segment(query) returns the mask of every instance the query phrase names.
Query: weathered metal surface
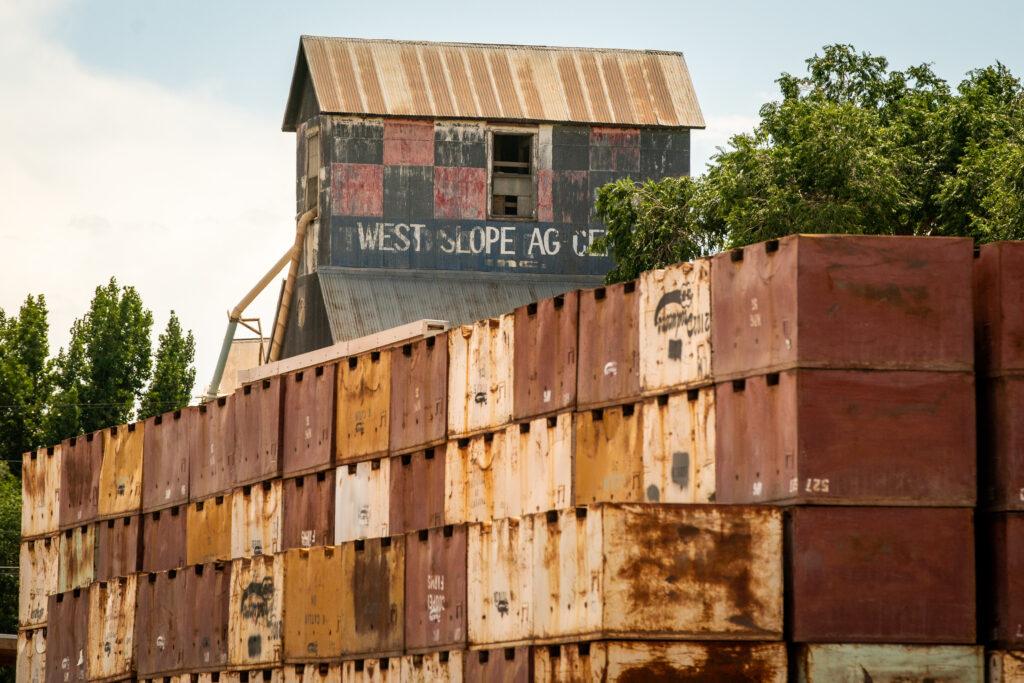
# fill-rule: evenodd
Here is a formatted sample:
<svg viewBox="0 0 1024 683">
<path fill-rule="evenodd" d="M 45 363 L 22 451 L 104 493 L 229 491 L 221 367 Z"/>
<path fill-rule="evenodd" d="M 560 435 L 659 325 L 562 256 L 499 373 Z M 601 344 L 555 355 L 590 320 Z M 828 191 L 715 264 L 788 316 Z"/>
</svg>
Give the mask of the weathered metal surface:
<svg viewBox="0 0 1024 683">
<path fill-rule="evenodd" d="M 389 446 L 391 373 L 390 368 L 391 354 L 387 352 L 373 351 L 366 354 L 351 357 L 341 362 L 337 393 L 338 406 L 336 432 L 336 460 L 338 464 L 356 462 L 387 453 Z"/>
<path fill-rule="evenodd" d="M 642 392 L 647 395 L 664 392 L 669 390 L 703 385 L 711 381 L 711 308 L 710 259 L 697 260 L 643 273 L 640 277 L 639 327 L 640 381 Z"/>
<path fill-rule="evenodd" d="M 573 495 L 576 506 L 597 502 L 635 502 L 643 500 L 643 461 L 642 402 L 606 408 L 583 411 L 576 414 L 576 447 L 574 467 Z"/>
<path fill-rule="evenodd" d="M 335 390 L 337 363 L 332 363 L 294 372 L 284 377 L 283 432 L 283 475 L 287 477 L 328 468 L 333 463 L 335 446 L 334 435 L 336 415 L 335 406 Z"/>
<path fill-rule="evenodd" d="M 535 518 L 528 516 L 518 519 L 508 519 L 469 526 L 467 572 L 469 585 L 467 591 L 469 640 L 472 645 L 493 645 L 526 641 L 532 637 L 534 623 L 532 550 Z"/>
<path fill-rule="evenodd" d="M 142 574 L 138 577 L 134 642 L 138 677 L 143 678 L 176 673 L 184 670 L 186 655 L 192 646 L 191 631 L 190 595 L 188 591 L 186 574 L 190 569 Z"/>
<path fill-rule="evenodd" d="M 787 607 L 789 611 L 787 639 L 797 643 L 822 642 L 969 644 L 975 643 L 975 583 L 973 514 L 970 509 L 939 508 L 797 507 L 786 512 Z"/>
<path fill-rule="evenodd" d="M 192 457 L 189 468 L 189 493 L 190 501 L 197 501 L 227 492 L 234 486 L 234 477 L 236 442 L 235 400 L 233 396 L 223 396 L 199 406 L 200 438 L 200 448 L 191 452 Z"/>
<path fill-rule="evenodd" d="M 283 667 L 284 683 L 341 683 L 341 663 L 330 664 L 320 663 L 318 664 L 296 664 Z"/>
<path fill-rule="evenodd" d="M 58 552 L 58 591 L 63 593 L 78 587 L 86 587 L 92 582 L 95 576 L 95 569 L 97 534 L 96 524 L 88 524 L 65 530 L 61 535 Z"/>
<path fill-rule="evenodd" d="M 521 306 L 514 313 L 516 345 L 514 363 L 514 418 L 518 420 L 554 413 L 574 408 L 576 403 L 577 346 L 579 311 L 579 292 L 568 293 Z"/>
<path fill-rule="evenodd" d="M 539 418 L 513 426 L 509 438 L 516 441 L 514 446 L 522 476 L 521 507 L 522 514 L 565 508 L 573 504 L 573 457 L 574 451 L 573 412 L 566 412 Z"/>
<path fill-rule="evenodd" d="M 1024 241 L 1008 241 L 982 245 L 974 266 L 975 323 L 977 366 L 980 373 L 989 376 L 1024 373 L 1024 316 L 1020 304 L 1020 292 L 1024 290 Z"/>
<path fill-rule="evenodd" d="M 77 588 L 71 591 L 58 593 L 50 596 L 48 605 L 49 623 L 46 633 L 46 683 L 67 683 L 87 680 L 89 612 L 88 590 Z"/>
<path fill-rule="evenodd" d="M 459 525 L 418 531 L 406 535 L 405 594 L 405 650 L 411 653 L 464 648 L 467 642 L 467 526 Z"/>
<path fill-rule="evenodd" d="M 144 451 L 144 423 L 139 422 L 110 428 L 103 431 L 103 455 L 99 478 L 98 519 L 117 517 L 140 512 L 142 502 L 142 486 Z"/>
<path fill-rule="evenodd" d="M 401 660 L 401 676 L 400 680 L 404 683 L 462 683 L 467 680 L 464 676 L 464 663 L 467 653 L 458 650 L 404 656 Z"/>
<path fill-rule="evenodd" d="M 138 515 L 132 515 L 119 518 L 96 522 L 97 532 L 95 575 L 95 581 L 104 581 L 133 574 L 141 570 L 142 554 L 142 518 Z"/>
<path fill-rule="evenodd" d="M 511 420 L 513 402 L 514 318 L 511 314 L 495 318 L 491 318 L 448 331 L 449 372 L 448 377 L 448 437 L 466 435 L 502 426 Z"/>
<path fill-rule="evenodd" d="M 387 457 L 374 460 L 342 465 L 336 469 L 335 521 L 333 543 L 338 544 L 362 538 L 389 536 L 390 498 L 390 474 L 392 468 Z"/>
<path fill-rule="evenodd" d="M 580 408 L 595 407 L 637 398 L 640 393 L 640 365 L 639 354 L 640 300 L 636 280 L 580 292 L 579 315 L 579 352 L 577 402 Z"/>
<path fill-rule="evenodd" d="M 282 481 L 276 480 L 242 486 L 233 492 L 231 498 L 231 558 L 238 558 L 277 553 L 281 551 L 282 523 L 283 513 L 282 502 Z"/>
<path fill-rule="evenodd" d="M 283 485 L 282 503 L 283 507 L 281 549 L 309 547 L 330 544 L 334 537 L 335 505 L 335 469 L 284 480 Z"/>
<path fill-rule="evenodd" d="M 232 514 L 231 493 L 190 504 L 187 509 L 187 547 L 186 554 L 187 564 L 191 565 L 230 559 L 232 555 Z"/>
<path fill-rule="evenodd" d="M 874 683 L 984 683 L 984 648 L 980 646 L 838 644 L 800 645 L 794 657 L 794 678 L 800 683 L 828 683 L 836 681 L 870 681 Z"/>
<path fill-rule="evenodd" d="M 1006 512 L 986 515 L 979 519 L 979 545 L 982 550 L 979 555 L 981 580 L 979 584 L 979 612 L 981 616 L 982 637 L 985 642 L 1011 649 L 1024 649 L 1024 580 L 1021 569 L 1024 565 L 1024 514 L 1013 512 Z"/>
<path fill-rule="evenodd" d="M 348 660 L 341 663 L 341 675 L 343 683 L 398 683 L 402 681 L 401 658 L 397 657 L 389 658 L 371 658 Z"/>
<path fill-rule="evenodd" d="M 781 643 L 715 643 L 610 641 L 574 643 L 533 648 L 534 680 L 555 683 L 571 683 L 579 681 L 671 681 L 686 682 L 715 681 L 750 681 L 784 683 L 787 679 L 787 659 L 785 645 Z"/>
<path fill-rule="evenodd" d="M 47 627 L 39 627 L 18 631 L 17 658 L 15 676 L 16 683 L 44 683 L 46 677 L 47 637 Z"/>
<path fill-rule="evenodd" d="M 439 446 L 390 458 L 390 527 L 392 535 L 445 525 L 445 513 L 446 491 L 445 487 L 446 459 L 446 450 L 444 446 Z"/>
<path fill-rule="evenodd" d="M 716 385 L 717 436 L 717 501 L 726 503 L 769 502 L 828 504 L 973 506 L 976 499 L 975 416 L 973 376 L 967 373 L 890 371 L 885 372 L 804 369 L 784 371 Z"/>
<path fill-rule="evenodd" d="M 522 515 L 524 473 L 516 451 L 515 426 L 448 442 L 445 458 L 445 519 L 446 523 L 481 522 Z"/>
<path fill-rule="evenodd" d="M 201 448 L 200 440 L 201 432 L 199 408 L 191 407 L 182 410 L 155 416 L 146 420 L 144 434 L 143 484 L 142 507 L 144 512 L 187 503 L 189 499 L 189 468 L 194 452 Z"/>
<path fill-rule="evenodd" d="M 49 595 L 58 591 L 59 539 L 47 537 L 22 542 L 19 551 L 19 578 L 18 625 L 23 628 L 32 626 L 43 625 L 47 622 L 47 605 Z"/>
<path fill-rule="evenodd" d="M 715 387 L 708 387 L 686 390 L 681 393 L 662 395 L 645 401 L 642 412 L 643 433 L 642 478 L 643 500 L 647 502 L 680 503 L 715 503 L 715 432 Z"/>
<path fill-rule="evenodd" d="M 347 593 L 351 590 L 344 580 L 352 575 L 346 573 L 343 558 L 342 545 L 293 549 L 284 553 L 284 601 L 283 636 L 285 661 L 289 663 L 336 659 L 342 654 L 342 624 L 343 602 L 352 598 Z M 305 674 L 310 674 L 310 667 L 305 667 Z M 286 667 L 286 676 L 291 668 Z"/>
<path fill-rule="evenodd" d="M 232 561 L 229 617 L 228 662 L 233 667 L 280 666 L 283 661 L 282 628 L 284 600 L 284 555 L 259 555 L 251 558 L 239 559 Z"/>
<path fill-rule="evenodd" d="M 281 476 L 282 468 L 282 431 L 283 427 L 282 410 L 283 387 L 287 376 L 274 376 L 240 387 L 234 395 L 237 431 L 237 442 L 235 456 L 235 485 L 246 485 Z"/>
<path fill-rule="evenodd" d="M 1024 680 L 1024 652 L 1001 650 L 988 651 L 988 683 L 1019 683 Z"/>
<path fill-rule="evenodd" d="M 530 683 L 535 680 L 533 660 L 530 646 L 510 647 L 496 649 L 483 649 L 465 653 L 464 658 L 465 681 L 502 681 L 502 683 Z"/>
<path fill-rule="evenodd" d="M 393 656 L 402 654 L 404 639 L 404 600 L 405 536 L 394 536 L 374 539 L 360 540 L 338 546 L 342 557 L 341 652 L 343 656 Z"/>
<path fill-rule="evenodd" d="M 25 539 L 40 537 L 55 534 L 59 528 L 60 492 L 62 454 L 61 445 L 36 450 L 23 454 L 21 472 L 22 498 L 21 537 Z"/>
<path fill-rule="evenodd" d="M 89 681 L 111 681 L 131 678 L 135 672 L 134 627 L 135 623 L 137 592 L 137 578 L 133 575 L 120 577 L 112 581 L 98 581 L 89 588 L 89 603 L 87 668 Z"/>
<path fill-rule="evenodd" d="M 186 569 L 186 599 L 188 614 L 190 645 L 184 655 L 184 666 L 191 672 L 206 670 L 212 671 L 226 668 L 228 660 L 229 626 L 231 579 L 231 563 L 216 562 L 208 564 L 197 564 Z"/>
<path fill-rule="evenodd" d="M 712 259 L 712 342 L 714 347 L 713 372 L 717 381 L 795 367 L 969 371 L 973 368 L 971 279 L 972 247 L 971 239 L 832 235 L 796 235 L 721 254 Z"/>
<path fill-rule="evenodd" d="M 1024 510 L 1024 374 L 989 378 L 979 378 L 978 405 L 980 458 L 979 456 L 980 504 L 991 510 Z"/>
<path fill-rule="evenodd" d="M 143 518 L 142 572 L 160 572 L 185 566 L 187 558 L 188 535 L 187 530 L 187 512 L 185 506 L 174 506 L 167 509 L 146 513 Z"/>
<path fill-rule="evenodd" d="M 98 508 L 98 496 L 99 478 L 102 461 L 102 431 L 65 439 L 61 445 L 61 455 L 59 499 L 59 528 L 63 530 L 74 526 L 91 522 L 96 516 Z"/>
<path fill-rule="evenodd" d="M 261 669 L 225 672 L 220 672 L 220 678 L 223 683 L 283 683 L 285 678 L 284 669 L 281 667 L 270 667 Z M 213 679 L 214 673 L 205 674 Z"/>
<path fill-rule="evenodd" d="M 390 451 L 399 454 L 442 443 L 446 437 L 447 419 L 447 392 L 448 348 L 445 335 L 435 335 L 391 350 Z"/>
</svg>

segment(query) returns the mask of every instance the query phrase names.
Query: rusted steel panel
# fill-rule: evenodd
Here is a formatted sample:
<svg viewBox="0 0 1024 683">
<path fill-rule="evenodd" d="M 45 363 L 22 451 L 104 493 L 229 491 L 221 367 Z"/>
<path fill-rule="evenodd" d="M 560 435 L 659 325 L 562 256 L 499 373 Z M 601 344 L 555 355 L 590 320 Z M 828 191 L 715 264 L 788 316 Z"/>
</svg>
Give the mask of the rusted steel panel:
<svg viewBox="0 0 1024 683">
<path fill-rule="evenodd" d="M 641 390 L 646 395 L 707 384 L 711 381 L 711 310 L 710 259 L 700 259 L 693 261 L 643 273 L 640 277 L 640 296 L 639 341 Z"/>
<path fill-rule="evenodd" d="M 144 423 L 139 422 L 126 425 L 116 426 L 103 431 L 103 454 L 99 480 L 98 519 L 117 517 L 139 512 L 141 508 L 144 447 Z"/>
<path fill-rule="evenodd" d="M 715 388 L 709 386 L 673 394 L 665 394 L 645 401 L 642 412 L 643 432 L 643 476 L 642 485 L 645 502 L 682 503 L 708 503 L 716 501 L 715 488 Z"/>
<path fill-rule="evenodd" d="M 401 654 L 404 646 L 404 594 L 405 536 L 395 536 L 383 538 L 360 540 L 338 546 L 342 559 L 341 642 L 341 655 L 346 656 L 392 656 Z"/>
<path fill-rule="evenodd" d="M 211 499 L 192 503 L 188 506 L 187 517 L 187 549 L 186 553 L 187 563 L 191 565 L 230 559 L 232 546 L 232 507 L 230 494 L 216 496 Z"/>
<path fill-rule="evenodd" d="M 36 538 L 55 534 L 59 528 L 60 492 L 62 454 L 61 445 L 31 451 L 23 455 L 21 475 L 22 485 L 22 502 L 21 535 L 23 539 Z"/>
<path fill-rule="evenodd" d="M 570 683 L 580 681 L 750 681 L 783 683 L 787 681 L 787 658 L 785 645 L 781 643 L 732 643 L 648 642 L 613 641 L 574 643 L 533 648 L 535 680 L 556 683 Z"/>
<path fill-rule="evenodd" d="M 799 645 L 794 657 L 794 677 L 801 683 L 827 683 L 835 681 L 859 680 L 883 683 L 984 683 L 984 648 L 980 646 L 838 644 Z"/>
<path fill-rule="evenodd" d="M 282 404 L 284 380 L 288 377 L 274 376 L 239 388 L 234 395 L 237 432 L 237 442 L 235 455 L 236 485 L 250 484 L 281 476 L 282 468 Z"/>
<path fill-rule="evenodd" d="M 1024 556 L 1024 514 L 1016 512 L 1005 512 L 987 515 L 979 520 L 980 547 L 984 549 L 980 555 L 982 579 L 980 583 L 979 603 L 984 640 L 998 646 L 1013 649 L 1024 649 Z"/>
<path fill-rule="evenodd" d="M 176 673 L 184 670 L 186 654 L 192 646 L 190 627 L 191 615 L 186 573 L 190 570 L 143 573 L 138 577 L 134 642 L 136 650 L 137 673 L 140 678 Z"/>
<path fill-rule="evenodd" d="M 573 504 L 573 485 L 574 429 L 572 412 L 565 412 L 560 414 L 544 417 L 521 423 L 512 428 L 513 432 L 509 438 L 516 439 L 515 450 L 523 478 L 521 512 L 525 514 L 565 508 Z"/>
<path fill-rule="evenodd" d="M 513 399 L 514 315 L 505 316 L 478 321 L 472 325 L 465 325 L 448 332 L 449 371 L 448 376 L 448 437 L 466 435 L 502 426 L 511 420 Z"/>
<path fill-rule="evenodd" d="M 231 580 L 231 563 L 216 562 L 208 564 L 197 564 L 186 569 L 186 602 L 188 611 L 190 646 L 185 652 L 184 665 L 189 671 L 215 670 L 226 668 L 228 663 L 229 624 Z"/>
<path fill-rule="evenodd" d="M 788 639 L 797 642 L 826 642 L 968 644 L 975 643 L 975 583 L 973 515 L 970 509 L 938 508 L 796 507 L 786 512 L 787 605 L 790 612 Z"/>
<path fill-rule="evenodd" d="M 343 683 L 396 683 L 403 682 L 400 656 L 390 658 L 369 658 L 344 661 L 341 665 L 341 679 Z"/>
<path fill-rule="evenodd" d="M 97 529 L 95 524 L 88 524 L 65 530 L 60 537 L 60 542 L 58 552 L 58 592 L 65 592 L 75 588 L 88 586 L 93 580 L 95 576 L 95 567 L 97 536 Z"/>
<path fill-rule="evenodd" d="M 524 472 L 515 451 L 518 428 L 514 427 L 449 441 L 445 458 L 445 521 L 449 523 L 481 522 L 522 515 L 522 495 Z"/>
<path fill-rule="evenodd" d="M 445 447 L 439 446 L 390 458 L 390 527 L 392 535 L 445 525 L 445 490 L 446 456 Z"/>
<path fill-rule="evenodd" d="M 441 443 L 446 437 L 447 417 L 447 393 L 448 347 L 445 335 L 437 335 L 391 350 L 391 363 L 390 450 L 397 454 Z"/>
<path fill-rule="evenodd" d="M 597 502 L 635 502 L 643 500 L 642 480 L 643 474 L 642 402 L 606 408 L 583 411 L 576 414 L 576 444 L 573 493 L 576 506 Z"/>
<path fill-rule="evenodd" d="M 283 626 L 284 656 L 287 663 L 295 663 L 339 658 L 342 651 L 342 624 L 343 602 L 349 599 L 350 586 L 345 585 L 345 578 L 351 577 L 343 560 L 343 552 L 339 546 L 292 549 L 284 553 L 284 609 Z M 310 666 L 304 670 L 308 676 Z M 286 667 L 286 673 L 294 667 Z"/>
<path fill-rule="evenodd" d="M 376 164 L 352 163 L 334 163 L 330 164 L 331 182 L 330 194 L 332 215 L 342 216 L 379 217 L 383 212 L 383 166 Z"/>
<path fill-rule="evenodd" d="M 982 245 L 974 265 L 975 287 L 975 321 L 977 366 L 980 373 L 990 376 L 996 376 L 1010 373 L 1019 374 L 1024 373 L 1024 313 L 1020 304 L 1020 292 L 1024 291 L 1024 241 L 1008 241 Z"/>
<path fill-rule="evenodd" d="M 259 555 L 251 558 L 239 559 L 232 561 L 229 617 L 228 660 L 231 666 L 251 668 L 266 666 L 280 666 L 283 661 L 282 628 L 284 600 L 283 555 Z"/>
<path fill-rule="evenodd" d="M 434 162 L 434 126 L 432 121 L 389 119 L 384 121 L 383 142 L 383 162 L 387 165 L 405 165 L 432 166 Z"/>
<path fill-rule="evenodd" d="M 464 678 L 464 661 L 467 655 L 464 651 L 455 650 L 404 656 L 401 661 L 401 676 L 400 680 L 404 683 L 462 683 L 468 679 Z"/>
<path fill-rule="evenodd" d="M 767 502 L 829 504 L 973 506 L 976 499 L 975 419 L 973 376 L 968 373 L 883 371 L 788 370 L 716 385 L 717 437 L 717 501 L 726 503 Z"/>
<path fill-rule="evenodd" d="M 251 670 L 220 672 L 220 679 L 221 683 L 284 683 L 285 675 L 283 667 L 273 667 Z M 214 674 L 205 674 L 212 678 Z"/>
<path fill-rule="evenodd" d="M 333 543 L 337 544 L 362 538 L 380 537 L 389 535 L 390 464 L 387 458 L 339 466 L 336 470 L 335 521 Z"/>
<path fill-rule="evenodd" d="M 59 540 L 56 536 L 25 541 L 21 543 L 19 554 L 19 579 L 18 626 L 23 627 L 43 625 L 47 622 L 47 605 L 49 595 L 58 592 Z"/>
<path fill-rule="evenodd" d="M 283 476 L 287 477 L 328 468 L 334 461 L 335 439 L 335 391 L 337 364 L 328 364 L 295 372 L 285 376 L 283 432 Z"/>
<path fill-rule="evenodd" d="M 185 506 L 174 506 L 169 508 L 148 513 L 143 516 L 142 572 L 159 572 L 186 566 L 188 537 L 187 530 L 187 514 Z"/>
<path fill-rule="evenodd" d="M 320 663 L 318 664 L 296 664 L 283 667 L 284 683 L 341 683 L 341 663 L 332 664 Z"/>
<path fill-rule="evenodd" d="M 17 656 L 15 679 L 16 683 L 44 683 L 46 675 L 47 639 L 47 627 L 39 627 L 19 631 L 18 635 Z"/>
<path fill-rule="evenodd" d="M 520 519 L 508 519 L 469 526 L 467 572 L 469 585 L 467 591 L 469 640 L 472 645 L 493 645 L 526 641 L 532 638 L 534 621 L 532 550 L 535 518 L 528 516 Z"/>
<path fill-rule="evenodd" d="M 988 652 L 988 683 L 1019 683 L 1024 680 L 1024 652 L 1018 651 L 996 650 Z"/>
<path fill-rule="evenodd" d="M 515 336 L 519 341 L 515 348 L 514 377 L 514 416 L 517 420 L 549 414 L 576 407 L 577 345 L 579 310 L 579 292 L 567 293 L 519 307 L 514 312 Z"/>
<path fill-rule="evenodd" d="M 530 683 L 535 680 L 533 660 L 530 647 L 526 646 L 494 649 L 484 649 L 466 653 L 464 657 L 465 681 L 502 681 L 502 683 Z"/>
<path fill-rule="evenodd" d="M 483 168 L 434 166 L 434 218 L 443 219 L 484 220 L 487 203 L 487 170 Z"/>
<path fill-rule="evenodd" d="M 390 370 L 391 353 L 374 351 L 369 353 L 351 357 L 341 363 L 337 392 L 338 398 L 336 460 L 339 465 L 367 459 L 387 453 L 389 445 L 391 375 Z"/>
<path fill-rule="evenodd" d="M 282 549 L 308 547 L 330 544 L 334 536 L 335 506 L 335 470 L 328 470 L 284 480 L 283 487 Z"/>
<path fill-rule="evenodd" d="M 236 441 L 235 403 L 232 396 L 224 396 L 203 405 L 199 406 L 200 438 L 200 448 L 191 452 L 192 457 L 189 469 L 189 493 L 190 501 L 197 501 L 227 492 L 234 486 L 234 476 Z"/>
<path fill-rule="evenodd" d="M 405 650 L 411 653 L 464 648 L 467 642 L 467 529 L 465 525 L 449 526 L 409 533 L 406 538 L 405 593 Z"/>
<path fill-rule="evenodd" d="M 640 323 L 639 295 L 636 282 L 632 281 L 593 289 L 580 291 L 579 316 L 579 353 L 577 403 L 580 408 L 594 407 L 628 400 L 638 397 L 640 393 L 639 331 Z"/>
<path fill-rule="evenodd" d="M 231 504 L 231 558 L 237 558 L 275 554 L 281 551 L 282 520 L 283 514 L 282 503 L 282 481 L 276 480 L 242 486 L 232 493 Z"/>
<path fill-rule="evenodd" d="M 76 588 L 71 591 L 58 593 L 50 596 L 48 606 L 49 622 L 46 635 L 47 654 L 46 659 L 46 683 L 67 683 L 87 680 L 89 609 L 88 590 Z"/>
<path fill-rule="evenodd" d="M 712 342 L 714 347 L 713 370 L 716 381 L 794 367 L 971 371 L 973 363 L 971 280 L 972 242 L 966 238 L 929 238 L 876 236 L 796 235 L 721 254 L 712 259 Z"/>
<path fill-rule="evenodd" d="M 131 515 L 120 518 L 104 520 L 96 523 L 97 531 L 96 559 L 95 580 L 104 581 L 133 574 L 141 570 L 142 552 L 142 518 L 138 515 Z"/>
<path fill-rule="evenodd" d="M 93 681 L 113 681 L 131 678 L 135 672 L 134 627 L 135 623 L 137 592 L 137 578 L 133 575 L 120 577 L 112 581 L 98 581 L 89 588 L 88 659 L 88 680 Z"/>
<path fill-rule="evenodd" d="M 189 499 L 189 468 L 195 452 L 201 449 L 200 439 L 201 431 L 199 408 L 192 407 L 152 417 L 146 420 L 144 435 L 143 485 L 142 504 L 144 513 L 186 503 Z"/>
<path fill-rule="evenodd" d="M 980 465 L 979 476 L 981 480 L 981 504 L 992 510 L 1024 510 L 1024 376 L 1007 376 L 980 379 L 978 398 Z"/>
<path fill-rule="evenodd" d="M 60 468 L 59 513 L 59 526 L 61 530 L 93 521 L 97 515 L 99 478 L 102 461 L 102 431 L 65 439 L 61 445 L 62 464 Z"/>
</svg>

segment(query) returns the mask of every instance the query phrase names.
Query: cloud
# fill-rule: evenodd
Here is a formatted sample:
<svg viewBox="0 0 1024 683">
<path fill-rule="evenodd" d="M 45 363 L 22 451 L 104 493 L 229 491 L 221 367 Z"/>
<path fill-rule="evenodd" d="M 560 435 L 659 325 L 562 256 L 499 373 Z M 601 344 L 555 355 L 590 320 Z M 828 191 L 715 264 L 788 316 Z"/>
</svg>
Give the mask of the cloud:
<svg viewBox="0 0 1024 683">
<path fill-rule="evenodd" d="M 757 117 L 737 115 L 721 115 L 707 118 L 707 128 L 703 130 L 696 130 L 692 132 L 691 141 L 691 167 L 693 175 L 701 175 L 706 171 L 706 167 L 719 147 L 726 148 L 730 138 L 738 133 L 751 132 L 759 120 Z"/>
</svg>

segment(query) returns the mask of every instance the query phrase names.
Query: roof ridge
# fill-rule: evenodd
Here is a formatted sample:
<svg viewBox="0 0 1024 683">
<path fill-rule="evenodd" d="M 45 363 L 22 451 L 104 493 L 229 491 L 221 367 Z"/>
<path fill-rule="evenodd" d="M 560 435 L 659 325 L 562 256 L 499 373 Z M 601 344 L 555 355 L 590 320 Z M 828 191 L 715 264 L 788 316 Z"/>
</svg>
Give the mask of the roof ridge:
<svg viewBox="0 0 1024 683">
<path fill-rule="evenodd" d="M 331 36 L 307 34 L 302 34 L 300 39 L 307 39 L 346 42 L 358 42 L 379 43 L 403 45 L 421 45 L 483 48 L 508 49 L 507 48 L 546 51 L 578 51 L 601 52 L 617 52 L 633 54 L 646 54 L 676 56 L 684 55 L 683 51 L 673 50 L 629 48 L 592 47 L 588 46 L 558 46 L 531 44 L 446 41 L 413 40 L 384 38 L 373 38 L 346 36 Z"/>
</svg>

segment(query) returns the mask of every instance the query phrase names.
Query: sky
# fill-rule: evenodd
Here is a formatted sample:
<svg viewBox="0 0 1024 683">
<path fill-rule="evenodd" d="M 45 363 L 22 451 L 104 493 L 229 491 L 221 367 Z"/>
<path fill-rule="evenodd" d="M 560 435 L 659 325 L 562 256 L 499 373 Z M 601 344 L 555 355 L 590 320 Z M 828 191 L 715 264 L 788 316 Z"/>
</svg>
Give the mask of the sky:
<svg viewBox="0 0 1024 683">
<path fill-rule="evenodd" d="M 294 136 L 279 130 L 300 34 L 406 39 L 661 49 L 684 52 L 708 127 L 694 133 L 692 166 L 696 174 L 730 135 L 753 128 L 760 105 L 776 97 L 775 80 L 781 72 L 801 73 L 805 59 L 827 44 L 842 42 L 888 58 L 895 68 L 930 61 L 939 75 L 955 83 L 970 69 L 1001 61 L 1024 76 L 1024 4 L 1016 0 L 809 2 L 594 0 L 575 2 L 524 0 L 509 4 L 447 0 L 367 2 L 308 0 L 302 3 L 248 1 L 0 0 L 0 308 L 13 313 L 29 293 L 45 293 L 50 310 L 52 352 L 66 344 L 71 323 L 86 311 L 95 287 L 112 277 L 136 287 L 155 317 L 154 341 L 172 309 L 197 336 L 197 392 L 209 381 L 226 325 L 226 313 L 290 245 L 294 232 Z M 274 284 L 248 310 L 270 328 L 278 287 Z"/>
</svg>

